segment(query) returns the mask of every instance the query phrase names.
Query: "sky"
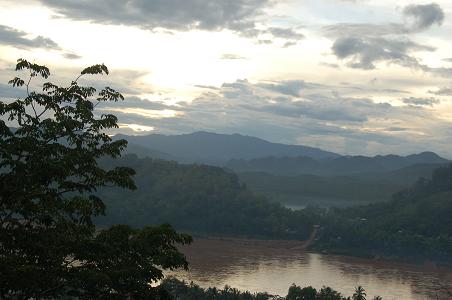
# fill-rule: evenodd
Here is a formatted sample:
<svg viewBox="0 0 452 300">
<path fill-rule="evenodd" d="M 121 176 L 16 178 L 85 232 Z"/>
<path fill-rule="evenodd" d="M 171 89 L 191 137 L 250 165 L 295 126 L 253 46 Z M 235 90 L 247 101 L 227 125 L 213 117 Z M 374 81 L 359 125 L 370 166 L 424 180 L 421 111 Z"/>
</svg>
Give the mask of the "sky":
<svg viewBox="0 0 452 300">
<path fill-rule="evenodd" d="M 83 84 L 98 86 L 111 86 L 124 94 L 125 101 L 118 103 L 103 103 L 97 107 L 98 113 L 112 113 L 118 116 L 120 128 L 116 132 L 141 135 L 150 133 L 177 134 L 204 131 L 250 135 L 276 142 L 306 145 L 350 155 L 407 154 L 431 151 L 452 159 L 452 20 L 452 1 L 321 0 L 80 0 L 0 0 L 0 98 L 9 99 L 23 96 L 24 91 L 10 88 L 7 83 L 14 75 L 15 62 L 19 57 L 48 66 L 52 74 L 49 80 L 66 85 L 88 66 L 104 62 L 108 67 L 111 75 L 84 79 Z"/>
</svg>

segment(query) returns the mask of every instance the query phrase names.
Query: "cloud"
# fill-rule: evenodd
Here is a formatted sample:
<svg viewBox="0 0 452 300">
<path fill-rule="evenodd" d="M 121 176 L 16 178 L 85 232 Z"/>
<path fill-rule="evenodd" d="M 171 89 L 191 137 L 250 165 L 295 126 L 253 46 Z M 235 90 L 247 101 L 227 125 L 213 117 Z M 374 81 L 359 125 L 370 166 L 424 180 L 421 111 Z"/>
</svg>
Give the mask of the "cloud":
<svg viewBox="0 0 452 300">
<path fill-rule="evenodd" d="M 242 60 L 247 59 L 246 57 L 239 55 L 230 53 L 227 53 L 223 54 L 220 58 L 220 59 L 229 60 Z"/>
<path fill-rule="evenodd" d="M 419 59 L 414 56 L 414 53 L 424 51 L 432 52 L 436 50 L 434 47 L 418 44 L 402 36 L 398 38 L 370 37 L 343 37 L 339 38 L 333 43 L 332 50 L 334 55 L 338 58 L 345 61 L 347 66 L 351 68 L 367 70 L 376 69 L 376 64 L 384 62 L 394 64 L 442 77 L 448 77 L 452 76 L 452 68 L 448 67 L 431 67 L 422 63 Z"/>
<path fill-rule="evenodd" d="M 340 67 L 339 65 L 335 63 L 321 62 L 320 61 L 319 65 L 325 67 L 336 69 L 339 69 Z"/>
<path fill-rule="evenodd" d="M 271 33 L 274 37 L 278 38 L 282 38 L 288 40 L 297 41 L 305 38 L 305 37 L 302 33 L 297 32 L 292 28 L 290 28 L 268 27 L 270 28 L 267 29 L 269 33 Z"/>
<path fill-rule="evenodd" d="M 38 36 L 34 38 L 29 38 L 27 33 L 4 25 L 0 25 L 0 44 L 11 46 L 18 48 L 28 49 L 39 48 L 52 49 L 59 50 L 60 48 L 57 43 L 50 39 L 42 36 Z"/>
<path fill-rule="evenodd" d="M 369 1 L 367 0 L 335 0 L 338 2 L 348 2 L 353 3 L 362 2 Z"/>
<path fill-rule="evenodd" d="M 421 98 L 400 98 L 413 103 L 403 106 L 395 106 L 388 103 L 378 102 L 370 97 L 375 94 L 374 89 L 362 90 L 370 96 L 353 96 L 355 88 L 362 88 L 351 83 L 344 86 L 327 85 L 303 80 L 277 80 L 253 82 L 244 79 L 222 84 L 220 87 L 203 86 L 198 97 L 174 105 L 128 96 L 124 102 L 99 105 L 100 112 L 115 112 L 121 124 L 135 124 L 141 128 L 154 128 L 155 132 L 167 134 L 179 134 L 201 130 L 225 133 L 238 133 L 261 137 L 272 141 L 290 143 L 301 143 L 343 153 L 375 154 L 392 152 L 397 153 L 418 152 L 434 148 L 443 153 L 450 153 L 450 124 L 438 118 L 431 109 L 424 108 L 428 101 L 421 102 Z"/>
<path fill-rule="evenodd" d="M 164 28 L 183 31 L 196 29 L 216 31 L 224 29 L 250 34 L 255 28 L 255 18 L 263 14 L 263 9 L 271 4 L 271 0 L 238 0 L 234 1 L 214 0 L 207 1 L 203 0 L 131 0 L 127 1 L 119 0 L 98 0 L 94 1 L 80 0 L 40 0 L 46 5 L 67 18 L 78 20 L 85 20 L 97 23 L 134 26 L 146 29 Z"/>
<path fill-rule="evenodd" d="M 135 111 L 139 116 L 138 112 L 142 111 L 146 112 L 147 111 L 170 111 L 168 110 L 175 111 L 180 111 L 180 108 L 177 106 L 165 104 L 164 102 L 158 101 L 152 101 L 134 96 L 128 96 L 126 101 L 122 101 L 113 103 L 101 103 L 100 106 L 103 110 L 105 108 L 112 109 L 110 108 L 121 109 L 131 109 L 131 111 Z"/>
<path fill-rule="evenodd" d="M 397 23 L 380 24 L 352 23 L 338 23 L 340 24 L 329 25 L 323 27 L 323 31 L 324 35 L 331 38 L 356 36 L 357 37 L 365 36 L 370 37 L 378 37 L 397 34 L 403 34 L 407 32 L 407 31 L 403 24 Z"/>
<path fill-rule="evenodd" d="M 257 84 L 256 86 L 259 87 L 285 95 L 287 95 L 295 97 L 299 97 L 301 92 L 304 88 L 308 88 L 313 86 L 315 84 L 309 83 L 304 82 L 306 81 L 300 80 L 287 80 L 289 81 L 266 82 L 262 82 Z"/>
<path fill-rule="evenodd" d="M 261 30 L 258 36 L 264 37 L 270 35 L 275 39 L 282 39 L 285 41 L 282 47 L 287 48 L 295 45 L 301 40 L 305 38 L 303 34 L 296 31 L 292 28 L 273 27 L 269 27 L 264 30 Z M 270 44 L 274 41 L 267 39 L 258 40 L 258 43 L 263 44 Z"/>
<path fill-rule="evenodd" d="M 104 24 L 133 26 L 152 31 L 171 30 L 185 31 L 196 30 L 216 31 L 227 30 L 233 31 L 243 37 L 258 39 L 258 43 L 271 44 L 269 36 L 286 40 L 284 47 L 295 45 L 299 41 L 305 36 L 292 28 L 276 27 L 266 27 L 265 23 L 258 26 L 258 19 L 265 15 L 264 9 L 272 6 L 276 2 L 272 0 L 236 0 L 232 1 L 216 0 L 131 0 L 127 1 L 117 0 L 98 0 L 94 1 L 80 0 L 39 0 L 57 13 L 69 19 L 89 21 L 95 23 Z"/>
<path fill-rule="evenodd" d="M 402 23 L 394 23 L 372 24 L 360 23 L 356 24 L 350 23 L 341 23 L 323 27 L 324 35 L 335 40 L 331 49 L 338 59 L 346 60 L 347 67 L 370 70 L 376 68 L 376 64 L 380 62 L 384 62 L 396 64 L 440 76 L 450 76 L 452 73 L 452 68 L 442 67 L 431 67 L 420 62 L 412 53 L 422 51 L 435 51 L 434 47 L 419 44 L 412 41 L 407 37 L 411 34 L 426 30 L 435 24 L 442 25 L 445 17 L 442 8 L 436 3 L 422 5 L 409 5 L 404 8 L 402 13 L 405 18 L 406 22 Z"/>
<path fill-rule="evenodd" d="M 0 98 L 18 98 L 26 96 L 24 90 L 18 88 L 14 88 L 10 85 L 5 85 L 7 84 L 0 83 Z"/>
<path fill-rule="evenodd" d="M 155 92 L 152 86 L 147 83 L 142 83 L 141 78 L 149 74 L 148 71 L 125 69 L 110 69 L 110 73 L 109 76 L 102 77 L 98 77 L 94 80 L 89 77 L 83 77 L 78 81 L 82 84 L 92 86 L 99 90 L 107 86 L 113 87 L 119 92 L 128 96 L 137 96 L 143 94 L 152 94 Z M 73 80 L 73 76 L 79 72 L 77 68 L 69 68 L 61 71 L 64 75 L 65 84 Z"/>
<path fill-rule="evenodd" d="M 301 142 L 337 150 L 337 144 L 327 142 L 333 137 L 343 139 L 348 144 L 347 149 L 341 151 L 369 151 L 360 148 L 370 142 L 388 146 L 406 145 L 405 138 L 417 137 L 422 130 L 413 127 L 413 120 L 432 118 L 423 108 L 399 107 L 393 106 L 387 103 L 377 103 L 369 98 L 340 96 L 337 92 L 335 87 L 312 83 L 301 80 L 261 82 L 253 83 L 246 80 L 239 80 L 235 82 L 224 84 L 218 91 L 204 93 L 190 103 L 183 105 L 181 109 L 186 113 L 183 118 L 190 127 L 184 130 L 211 130 L 230 133 L 237 132 L 258 136 L 280 141 L 282 137 L 293 140 L 302 137 Z M 404 132 L 387 128 L 405 128 Z M 296 89 L 287 89 L 291 86 Z M 401 137 L 395 136 L 400 133 Z M 179 118 L 176 123 L 181 122 Z"/>
<path fill-rule="evenodd" d="M 440 96 L 452 96 L 452 87 L 442 87 L 444 88 L 439 88 L 439 89 L 435 91 L 431 90 L 427 91 L 431 94 L 432 94 Z"/>
<path fill-rule="evenodd" d="M 361 23 L 342 23 L 324 26 L 323 31 L 325 35 L 332 38 L 353 36 L 364 37 L 378 37 L 400 35 L 415 33 L 417 32 L 427 30 L 436 23 L 439 27 L 443 23 L 445 16 L 441 7 L 435 3 L 424 5 L 409 5 L 403 8 L 403 15 L 406 19 L 404 23 L 385 23 L 381 24 Z"/>
<path fill-rule="evenodd" d="M 417 51 L 433 51 L 434 48 L 418 44 L 407 39 L 389 39 L 377 37 L 343 37 L 336 40 L 332 47 L 333 53 L 340 59 L 347 59 L 347 65 L 353 68 L 368 69 L 375 69 L 375 63 L 384 61 L 398 64 L 404 66 L 417 68 L 421 67 L 419 61 L 415 58 L 409 55 L 410 52 Z"/>
<path fill-rule="evenodd" d="M 82 58 L 81 56 L 73 53 L 64 53 L 63 56 L 64 57 L 68 59 L 74 60 Z"/>
<path fill-rule="evenodd" d="M 430 97 L 430 98 L 409 97 L 408 97 L 401 100 L 405 103 L 405 104 L 417 106 L 429 106 L 431 107 L 435 105 L 440 103 L 440 100 L 435 98 Z"/>
<path fill-rule="evenodd" d="M 432 4 L 418 5 L 412 4 L 407 6 L 403 9 L 403 13 L 407 18 L 411 19 L 411 28 L 415 30 L 421 31 L 431 27 L 432 25 L 436 24 L 441 27 L 445 17 L 444 13 L 442 9 L 439 5 L 435 3 L 430 3 Z"/>
</svg>

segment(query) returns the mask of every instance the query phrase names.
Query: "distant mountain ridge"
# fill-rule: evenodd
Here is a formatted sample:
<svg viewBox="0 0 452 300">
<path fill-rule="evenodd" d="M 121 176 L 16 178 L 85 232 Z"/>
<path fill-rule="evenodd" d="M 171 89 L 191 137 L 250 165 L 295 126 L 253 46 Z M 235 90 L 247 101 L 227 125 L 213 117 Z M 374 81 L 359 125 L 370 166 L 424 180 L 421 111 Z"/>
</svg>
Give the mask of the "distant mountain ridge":
<svg viewBox="0 0 452 300">
<path fill-rule="evenodd" d="M 316 159 L 333 158 L 341 157 L 335 153 L 311 147 L 298 145 L 289 145 L 277 143 L 273 143 L 259 138 L 237 134 L 220 134 L 201 131 L 189 134 L 173 135 L 169 135 L 153 134 L 145 136 L 138 136 L 116 135 L 115 140 L 120 138 L 128 140 L 131 144 L 147 148 L 153 151 L 157 151 L 161 153 L 165 153 L 175 158 L 179 161 L 204 163 L 211 164 L 223 164 L 227 161 L 233 159 L 243 159 L 247 160 L 252 159 L 271 156 L 282 157 L 291 157 L 304 156 Z"/>
<path fill-rule="evenodd" d="M 341 175 L 389 172 L 415 165 L 424 164 L 445 164 L 451 162 L 443 158 L 432 152 L 422 152 L 422 153 L 405 156 L 391 155 L 379 155 L 374 157 L 358 156 L 343 156 L 334 158 L 318 159 L 303 156 L 297 157 L 267 157 L 248 160 L 231 160 L 224 166 L 237 172 L 262 172 L 280 175 L 289 175 L 310 174 L 327 176 L 336 175 Z"/>
<path fill-rule="evenodd" d="M 397 192 L 408 188 L 415 183 L 421 178 L 430 179 L 432 172 L 439 167 L 448 165 L 447 164 L 416 164 L 393 171 L 385 172 L 364 173 L 340 175 L 314 175 L 310 174 L 288 175 L 279 175 L 262 172 L 242 172 L 237 173 L 241 181 L 252 191 L 265 196 L 270 199 L 281 203 L 290 207 L 300 207 L 311 205 L 329 207 L 333 206 L 338 207 L 351 206 L 364 203 L 378 202 L 390 200 L 392 195 Z"/>
<path fill-rule="evenodd" d="M 219 166 L 237 173 L 242 183 L 246 184 L 251 190 L 272 200 L 292 207 L 312 204 L 322 206 L 344 206 L 389 200 L 393 193 L 406 188 L 422 177 L 428 177 L 433 170 L 451 162 L 432 152 L 424 152 L 407 156 L 391 155 L 378 155 L 373 157 L 361 156 L 344 156 L 311 147 L 273 143 L 254 137 L 235 134 L 229 135 L 204 132 L 169 136 L 157 134 L 137 136 L 116 135 L 115 139 L 126 139 L 129 143 L 126 153 L 135 153 L 141 158 L 148 157 L 188 164 L 192 163 Z"/>
</svg>

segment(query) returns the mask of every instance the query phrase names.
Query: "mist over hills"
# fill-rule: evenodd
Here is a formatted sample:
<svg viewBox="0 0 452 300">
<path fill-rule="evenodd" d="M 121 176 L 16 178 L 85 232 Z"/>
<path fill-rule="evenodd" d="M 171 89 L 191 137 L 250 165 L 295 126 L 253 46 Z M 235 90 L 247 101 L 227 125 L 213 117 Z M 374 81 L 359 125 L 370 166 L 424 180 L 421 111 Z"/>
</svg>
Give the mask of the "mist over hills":
<svg viewBox="0 0 452 300">
<path fill-rule="evenodd" d="M 433 171 L 444 164 L 417 164 L 406 167 L 394 171 L 375 173 L 364 173 L 344 175 L 326 176 L 322 176 L 309 174 L 291 175 L 278 175 L 261 172 L 250 172 L 238 173 L 240 180 L 247 185 L 248 188 L 258 194 L 263 195 L 275 201 L 291 207 L 301 207 L 311 205 L 329 207 L 333 206 L 338 207 L 351 206 L 359 204 L 387 201 L 391 198 L 393 194 L 409 187 L 421 178 L 429 179 Z"/>
<path fill-rule="evenodd" d="M 422 152 L 424 153 L 410 155 L 406 156 L 390 155 L 370 157 L 362 156 L 343 156 L 335 158 L 315 159 L 306 156 L 294 157 L 266 157 L 249 160 L 231 160 L 224 166 L 237 172 L 262 172 L 280 175 L 291 175 L 310 174 L 326 176 L 339 175 L 345 175 L 367 173 L 376 173 L 389 172 L 415 165 L 430 164 L 435 164 L 439 165 L 448 163 L 449 161 L 432 152 Z"/>
<path fill-rule="evenodd" d="M 391 155 L 378 155 L 373 157 L 361 156 L 345 156 L 311 147 L 273 143 L 254 137 L 235 134 L 229 135 L 204 132 L 195 133 L 169 136 L 157 134 L 138 136 L 117 135 L 114 139 L 125 138 L 129 143 L 126 153 L 132 153 L 142 158 L 147 157 L 178 162 L 186 164 L 197 163 L 222 167 L 237 174 L 241 182 L 246 184 L 250 190 L 271 200 L 292 207 L 303 207 L 307 205 L 329 206 L 344 206 L 385 201 L 389 200 L 393 193 L 409 187 L 421 177 L 428 178 L 434 169 L 450 162 L 432 152 L 424 152 L 407 156 Z"/>
<path fill-rule="evenodd" d="M 424 152 L 407 156 L 391 155 L 378 155 L 373 157 L 363 156 L 343 156 L 333 152 L 302 145 L 291 145 L 271 142 L 255 137 L 236 134 L 221 134 L 201 131 L 188 134 L 172 135 L 151 134 L 144 136 L 116 135 L 114 139 L 126 139 L 129 143 L 126 153 L 135 153 L 140 157 L 149 157 L 188 163 L 199 163 L 224 166 L 232 170 L 240 172 L 264 172 L 283 175 L 312 174 L 321 175 L 329 175 L 383 172 L 393 171 L 402 168 L 418 164 L 443 164 L 449 161 L 432 152 Z"/>
</svg>

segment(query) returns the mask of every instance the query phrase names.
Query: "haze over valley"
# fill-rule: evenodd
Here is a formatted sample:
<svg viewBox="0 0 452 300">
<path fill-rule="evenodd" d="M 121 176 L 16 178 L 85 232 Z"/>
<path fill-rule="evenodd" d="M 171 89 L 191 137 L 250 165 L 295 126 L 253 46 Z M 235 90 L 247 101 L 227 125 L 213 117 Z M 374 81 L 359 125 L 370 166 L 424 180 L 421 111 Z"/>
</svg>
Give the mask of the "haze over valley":
<svg viewBox="0 0 452 300">
<path fill-rule="evenodd" d="M 0 299 L 301 300 L 452 299 L 452 12 L 452 1 L 372 0 L 25 0 L 0 0 Z"/>
</svg>

